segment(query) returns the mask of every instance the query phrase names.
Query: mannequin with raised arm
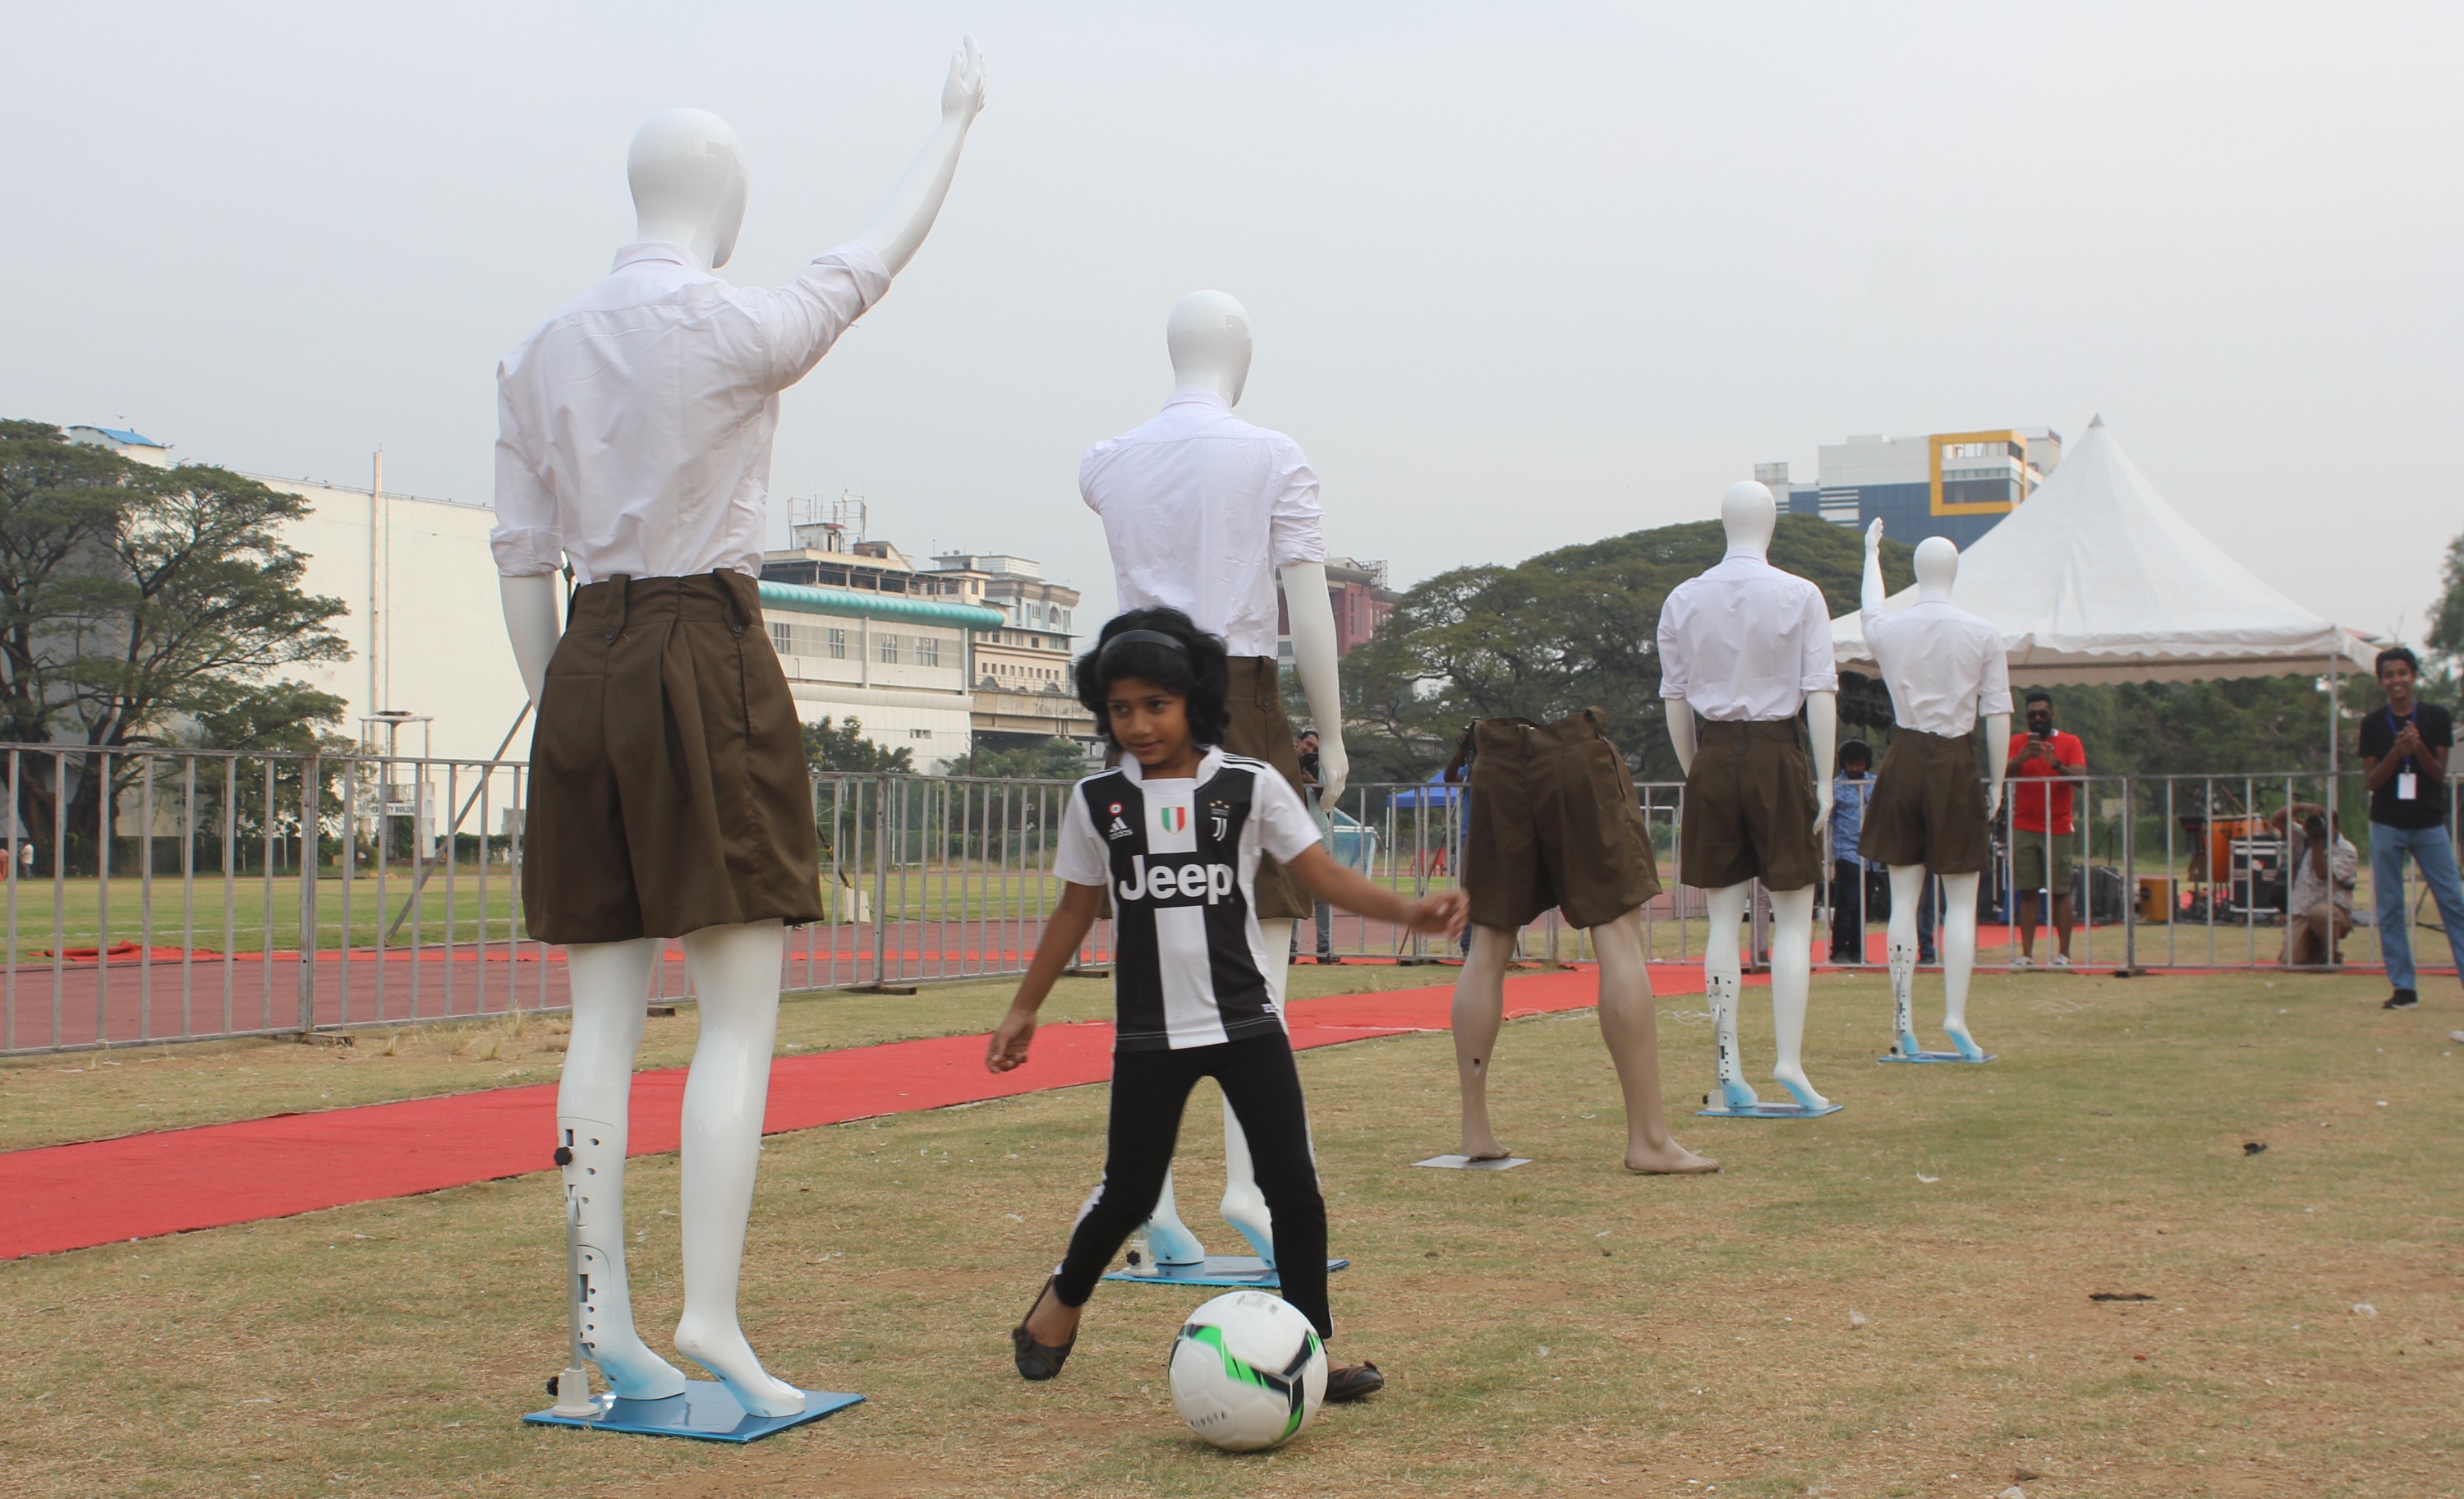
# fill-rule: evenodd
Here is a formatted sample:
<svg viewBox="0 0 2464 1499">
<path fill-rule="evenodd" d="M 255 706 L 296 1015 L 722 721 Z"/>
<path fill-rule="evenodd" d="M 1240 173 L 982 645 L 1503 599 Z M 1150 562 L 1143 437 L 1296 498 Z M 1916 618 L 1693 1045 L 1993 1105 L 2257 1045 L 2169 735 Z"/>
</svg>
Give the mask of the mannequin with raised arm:
<svg viewBox="0 0 2464 1499">
<path fill-rule="evenodd" d="M 538 716 L 524 893 L 533 936 L 568 949 L 574 1025 L 559 1091 L 557 1151 L 572 1213 L 578 1340 L 618 1399 L 653 1401 L 685 1393 L 685 1377 L 645 1345 L 635 1329 L 626 1276 L 623 1188 L 630 1085 L 652 970 L 666 937 L 682 937 L 700 1025 L 681 1114 L 683 1308 L 674 1343 L 755 1417 L 789 1418 L 805 1410 L 804 1392 L 764 1371 L 737 1325 L 737 1291 L 774 1043 L 785 923 L 818 918 L 817 899 L 799 891 L 802 751 L 751 725 L 776 717 L 793 735 L 793 709 L 754 605 L 778 390 L 801 378 L 903 268 L 934 224 L 986 87 L 972 38 L 951 58 L 936 131 L 866 231 L 778 291 L 737 290 L 710 275 L 733 256 L 749 184 L 743 150 L 726 122 L 698 109 L 663 110 L 636 132 L 627 165 L 639 227 L 609 276 L 534 333 L 499 367 L 496 558 L 508 637 Z M 626 785 L 628 723 L 658 724 L 664 712 L 669 733 L 724 737 L 748 764 L 766 755 L 759 787 L 720 786 L 720 811 L 786 830 L 759 860 L 701 835 L 700 784 Z M 679 726 L 661 671 L 694 673 L 709 717 Z M 571 634 L 558 571 L 568 566 L 576 583 Z M 606 781 L 604 815 L 587 804 Z M 571 893 L 595 879 L 593 902 Z"/>
<path fill-rule="evenodd" d="M 1664 710 L 1671 745 L 1688 777 L 1681 828 L 1682 878 L 1706 891 L 1709 919 L 1705 960 L 1705 989 L 1713 1015 L 1721 1110 L 1743 1114 L 1829 1112 L 1833 1105 L 1810 1084 L 1802 1063 L 1802 1040 L 1810 988 L 1814 900 L 1821 834 L 1831 813 L 1837 683 L 1827 616 L 1818 587 L 1771 566 L 1767 556 L 1777 519 L 1775 501 L 1765 485 L 1746 480 L 1726 491 L 1720 507 L 1727 552 L 1719 565 L 1673 589 L 1660 618 L 1659 637 Z M 1776 1057 L 1772 1075 L 1794 1099 L 1794 1110 L 1764 1104 L 1743 1078 L 1736 1030 L 1742 974 L 1740 944 L 1751 881 L 1759 876 L 1770 893 L 1774 924 L 1771 961 Z"/>
<path fill-rule="evenodd" d="M 1965 1010 L 1975 959 L 1978 884 L 1991 851 L 1990 825 L 2002 797 L 2012 705 L 2003 643 L 1995 627 L 1949 602 L 1960 561 L 1956 545 L 1945 537 L 1926 538 L 1916 549 L 1917 598 L 1900 612 L 1886 610 L 1880 549 L 1884 524 L 1879 518 L 1868 527 L 1860 598 L 1861 628 L 1893 698 L 1896 731 L 1869 803 L 1860 849 L 1887 865 L 1893 893 L 1887 941 L 1895 1005 L 1893 1061 L 1990 1061 L 1969 1032 Z M 1946 905 L 1940 941 L 1946 998 L 1944 1030 L 1955 1048 L 1947 1053 L 1923 1050 L 1913 1031 L 1912 988 L 1918 955 L 1917 920 L 1929 868 L 1941 876 Z M 1986 720 L 1987 773 L 1980 781 L 1970 739 L 1978 716 Z"/>
<path fill-rule="evenodd" d="M 1319 796 L 1326 805 L 1338 802 L 1348 781 L 1335 626 L 1327 584 L 1317 480 L 1292 439 L 1235 418 L 1253 357 L 1251 320 L 1239 300 L 1221 291 L 1199 291 L 1182 298 L 1168 313 L 1165 334 L 1175 390 L 1158 416 L 1130 432 L 1093 446 L 1081 465 L 1081 496 L 1102 518 L 1115 573 L 1117 607 L 1175 606 L 1225 643 L 1233 670 L 1233 717 L 1224 749 L 1266 760 L 1300 790 L 1298 759 L 1281 704 L 1275 590 L 1279 581 L 1294 667 L 1319 738 Z M 1228 1107 L 1223 1113 L 1228 1179 L 1221 1212 L 1269 1268 L 1275 1263 L 1271 1224 L 1238 1123 Z M 1307 894 L 1278 870 L 1262 870 L 1258 882 L 1260 926 L 1271 966 L 1264 976 L 1280 1003 L 1285 992 L 1294 919 L 1310 910 Z M 1204 1248 L 1178 1215 L 1170 1177 L 1147 1227 L 1149 1245 L 1161 1266 L 1185 1268 L 1204 1261 Z"/>
</svg>

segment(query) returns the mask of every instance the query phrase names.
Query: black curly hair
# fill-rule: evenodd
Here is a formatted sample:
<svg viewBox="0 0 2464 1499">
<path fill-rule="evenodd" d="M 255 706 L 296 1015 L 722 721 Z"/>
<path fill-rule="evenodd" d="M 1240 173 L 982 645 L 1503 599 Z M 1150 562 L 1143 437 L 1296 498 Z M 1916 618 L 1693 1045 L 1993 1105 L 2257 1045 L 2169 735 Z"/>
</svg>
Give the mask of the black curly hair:
<svg viewBox="0 0 2464 1499">
<path fill-rule="evenodd" d="M 1183 698 L 1193 739 L 1199 745 L 1220 745 L 1228 724 L 1228 671 L 1223 644 L 1203 632 L 1181 611 L 1163 606 L 1127 611 L 1102 627 L 1094 648 L 1076 661 L 1073 676 L 1078 700 L 1091 712 L 1108 741 L 1118 747 L 1110 721 L 1108 702 L 1111 686 L 1117 680 L 1133 677 L 1147 680 Z"/>
</svg>

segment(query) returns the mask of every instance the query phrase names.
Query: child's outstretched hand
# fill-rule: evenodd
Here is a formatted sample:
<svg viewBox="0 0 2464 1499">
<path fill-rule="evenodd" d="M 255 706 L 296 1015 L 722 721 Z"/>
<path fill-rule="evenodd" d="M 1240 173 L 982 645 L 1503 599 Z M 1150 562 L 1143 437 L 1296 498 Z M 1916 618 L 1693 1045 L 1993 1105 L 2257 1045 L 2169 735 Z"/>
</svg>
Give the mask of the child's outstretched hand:
<svg viewBox="0 0 2464 1499">
<path fill-rule="evenodd" d="M 1037 1017 L 1034 1011 L 1023 1011 L 1014 1006 L 1008 1010 L 990 1037 L 985 1060 L 988 1070 L 997 1073 L 1008 1071 L 1025 1064 L 1037 1023 Z"/>
<path fill-rule="evenodd" d="M 1417 932 L 1452 937 L 1459 935 L 1466 924 L 1468 910 L 1468 895 L 1463 892 L 1455 891 L 1431 895 L 1412 901 L 1407 908 L 1406 924 Z"/>
</svg>

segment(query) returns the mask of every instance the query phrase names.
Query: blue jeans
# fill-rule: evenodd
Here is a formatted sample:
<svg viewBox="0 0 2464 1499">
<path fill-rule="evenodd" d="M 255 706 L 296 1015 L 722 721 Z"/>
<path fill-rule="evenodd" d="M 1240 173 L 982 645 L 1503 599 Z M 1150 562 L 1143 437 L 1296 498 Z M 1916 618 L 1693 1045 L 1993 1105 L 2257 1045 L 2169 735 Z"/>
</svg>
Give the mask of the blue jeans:
<svg viewBox="0 0 2464 1499">
<path fill-rule="evenodd" d="M 2410 919 L 2403 883 L 2404 860 L 2409 853 L 2429 888 L 2453 954 L 2464 941 L 2464 893 L 2453 846 L 2444 827 L 2407 829 L 2372 823 L 2368 833 L 2378 937 L 2390 985 L 2402 989 L 2415 988 L 2415 970 L 2409 937 Z"/>
</svg>

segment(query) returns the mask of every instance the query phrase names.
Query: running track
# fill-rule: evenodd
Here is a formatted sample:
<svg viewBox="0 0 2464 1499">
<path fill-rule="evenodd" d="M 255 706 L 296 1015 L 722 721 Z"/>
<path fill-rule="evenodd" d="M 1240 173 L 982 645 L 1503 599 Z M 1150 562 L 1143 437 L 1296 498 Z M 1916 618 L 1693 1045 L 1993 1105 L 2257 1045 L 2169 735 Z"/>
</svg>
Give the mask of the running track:
<svg viewBox="0 0 2464 1499">
<path fill-rule="evenodd" d="M 554 1135 L 555 1085 L 540 1084 L 0 1153 L 0 1260 L 60 1251 L 407 1196 L 546 1170 Z M 998 1076 L 983 1069 L 981 1035 L 935 1038 L 780 1058 L 774 1062 L 764 1129 L 773 1134 L 1100 1082 L 1108 1078 L 1112 1028 L 1108 1023 L 1045 1026 L 1027 1067 Z M 1300 1049 L 1449 1027 L 1451 985 L 1294 1003 L 1288 1013 L 1293 1044 Z M 635 1074 L 629 1155 L 676 1151 L 684 1069 Z M 1588 1006 L 1595 997 L 1595 974 L 1587 968 L 1508 977 L 1507 1014 L 1525 1016 Z M 1653 984 L 1661 995 L 1701 992 L 1700 972 L 1661 967 Z"/>
</svg>

